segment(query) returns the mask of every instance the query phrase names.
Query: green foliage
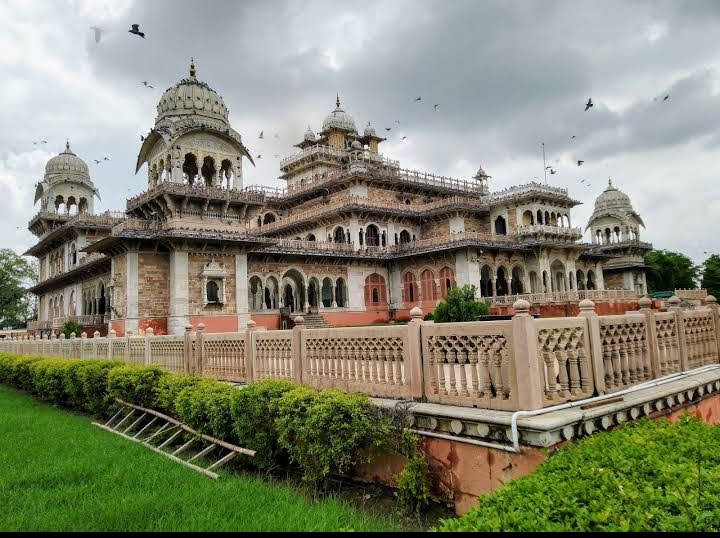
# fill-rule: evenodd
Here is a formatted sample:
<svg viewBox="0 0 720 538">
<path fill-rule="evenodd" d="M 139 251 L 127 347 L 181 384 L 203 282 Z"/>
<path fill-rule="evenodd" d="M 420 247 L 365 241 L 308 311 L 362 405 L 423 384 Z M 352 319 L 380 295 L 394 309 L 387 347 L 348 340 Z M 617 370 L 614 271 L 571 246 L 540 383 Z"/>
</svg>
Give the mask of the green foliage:
<svg viewBox="0 0 720 538">
<path fill-rule="evenodd" d="M 108 375 L 108 391 L 113 398 L 118 398 L 131 403 L 145 407 L 152 407 L 155 402 L 157 384 L 161 378 L 171 374 L 155 366 L 140 366 L 126 365 L 121 367 L 112 369 Z"/>
<path fill-rule="evenodd" d="M 121 361 L 109 360 L 93 360 L 91 361 L 71 361 L 71 365 L 65 372 L 65 384 L 69 399 L 69 405 L 75 408 L 83 410 L 95 415 L 104 416 L 115 401 L 108 391 L 108 375 L 111 370 L 124 366 Z"/>
<path fill-rule="evenodd" d="M 423 318 L 424 321 L 432 321 L 434 320 L 434 316 L 432 312 L 431 314 L 430 312 L 426 314 L 425 315 Z"/>
<path fill-rule="evenodd" d="M 278 461 L 287 459 L 278 443 L 278 433 L 275 427 L 275 418 L 277 414 L 277 403 L 284 394 L 298 387 L 296 383 L 290 381 L 269 379 L 250 384 L 237 391 L 233 397 L 231 410 L 236 436 L 243 445 L 258 452 L 252 460 L 253 465 L 265 469 L 272 468 Z"/>
<path fill-rule="evenodd" d="M 475 321 L 478 316 L 489 314 L 489 305 L 485 302 L 476 300 L 475 296 L 476 292 L 476 286 L 468 284 L 461 287 L 452 288 L 448 292 L 445 300 L 437 305 L 434 310 L 433 319 L 436 323 Z"/>
<path fill-rule="evenodd" d="M 237 444 L 231 414 L 231 399 L 237 389 L 230 385 L 210 379 L 205 379 L 196 384 L 190 384 L 179 392 L 175 404 L 178 419 L 200 432 Z"/>
<path fill-rule="evenodd" d="M 646 254 L 644 262 L 649 268 L 647 275 L 647 284 L 650 292 L 669 291 L 681 288 L 696 288 L 699 274 L 699 267 L 695 265 L 689 257 L 681 253 L 664 250 L 654 250 Z"/>
<path fill-rule="evenodd" d="M 289 453 L 291 460 L 297 463 L 303 471 L 305 481 L 317 483 L 332 473 L 345 473 L 358 463 L 369 461 L 368 448 L 383 446 L 389 434 L 389 424 L 365 395 L 344 392 L 333 389 L 319 391 L 306 387 L 299 387 L 284 394 L 278 403 L 276 422 L 280 445 Z"/>
<path fill-rule="evenodd" d="M 720 296 L 720 255 L 716 254 L 713 254 L 705 261 L 702 267 L 702 273 L 701 288 L 704 288 L 708 290 L 708 294 L 715 296 L 717 300 Z"/>
<path fill-rule="evenodd" d="M 67 321 L 64 325 L 62 331 L 66 339 L 69 339 L 73 333 L 79 339 L 82 329 L 78 324 L 73 321 Z"/>
<path fill-rule="evenodd" d="M 15 327 L 23 325 L 33 314 L 35 301 L 31 295 L 27 293 L 25 288 L 37 282 L 37 264 L 18 255 L 10 249 L 0 249 L 0 327 L 11 326 Z"/>
<path fill-rule="evenodd" d="M 401 431 L 402 454 L 406 456 L 408 460 L 404 468 L 397 476 L 398 500 L 407 511 L 419 515 L 428 507 L 431 501 L 429 470 L 427 460 L 418 445 L 419 438 L 406 428 Z"/>
<path fill-rule="evenodd" d="M 720 441 L 720 427 L 708 425 L 686 414 L 677 423 L 645 419 L 627 425 L 615 431 L 599 433 L 563 448 L 529 475 L 514 481 L 493 493 L 482 496 L 475 508 L 461 518 L 443 521 L 442 531 L 512 531 L 516 532 L 551 531 L 716 531 L 720 530 L 720 452 L 716 449 Z"/>
<path fill-rule="evenodd" d="M 67 405 L 68 395 L 65 389 L 64 381 L 66 372 L 72 363 L 69 361 L 61 359 L 44 359 L 33 364 L 32 373 L 32 380 L 34 392 L 42 399 L 47 400 L 59 405 Z"/>
<path fill-rule="evenodd" d="M 187 387 L 195 386 L 202 382 L 204 379 L 200 377 L 188 375 L 167 375 L 159 378 L 155 387 L 155 400 L 154 409 L 177 417 L 175 405 L 180 392 Z"/>
</svg>

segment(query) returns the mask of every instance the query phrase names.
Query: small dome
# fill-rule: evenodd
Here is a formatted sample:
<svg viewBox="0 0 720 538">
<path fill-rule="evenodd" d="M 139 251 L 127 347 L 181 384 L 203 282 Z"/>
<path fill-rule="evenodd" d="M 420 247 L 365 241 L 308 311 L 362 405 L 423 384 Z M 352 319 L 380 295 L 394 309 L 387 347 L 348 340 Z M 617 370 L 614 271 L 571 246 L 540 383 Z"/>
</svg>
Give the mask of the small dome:
<svg viewBox="0 0 720 538">
<path fill-rule="evenodd" d="M 322 126 L 323 131 L 333 128 L 357 133 L 355 122 L 352 116 L 340 108 L 339 95 L 336 101 L 336 108 L 324 119 Z"/>
<path fill-rule="evenodd" d="M 157 122 L 168 116 L 176 116 L 199 115 L 220 120 L 228 124 L 228 110 L 222 97 L 204 82 L 198 81 L 195 75 L 195 66 L 191 61 L 190 70 L 190 76 L 179 81 L 174 87 L 167 89 L 161 98 L 157 106 Z"/>
<path fill-rule="evenodd" d="M 644 226 L 639 216 L 635 211 L 630 200 L 629 196 L 612 185 L 612 180 L 609 179 L 608 186 L 596 199 L 593 213 L 588 221 L 591 223 L 596 219 L 609 216 L 623 219 L 629 216 L 635 217 Z"/>
<path fill-rule="evenodd" d="M 307 130 L 304 135 L 304 140 L 312 142 L 316 141 L 316 136 L 312 129 L 308 126 Z"/>
<path fill-rule="evenodd" d="M 478 170 L 474 177 L 474 179 L 479 180 L 485 180 L 492 176 L 488 176 L 481 166 Z"/>
<path fill-rule="evenodd" d="M 372 126 L 369 121 L 368 123 L 364 130 L 364 136 L 376 136 L 376 132 L 373 126 Z"/>
<path fill-rule="evenodd" d="M 355 140 L 351 143 L 351 147 L 354 149 L 362 149 L 362 147 L 363 147 L 361 142 L 357 140 Z"/>
<path fill-rule="evenodd" d="M 62 174 L 63 175 L 69 175 L 78 176 L 78 179 L 90 181 L 88 166 L 82 159 L 78 157 L 72 152 L 68 141 L 66 144 L 66 150 L 56 156 L 51 158 L 47 163 L 45 169 L 45 173 L 46 177 L 51 176 Z"/>
</svg>

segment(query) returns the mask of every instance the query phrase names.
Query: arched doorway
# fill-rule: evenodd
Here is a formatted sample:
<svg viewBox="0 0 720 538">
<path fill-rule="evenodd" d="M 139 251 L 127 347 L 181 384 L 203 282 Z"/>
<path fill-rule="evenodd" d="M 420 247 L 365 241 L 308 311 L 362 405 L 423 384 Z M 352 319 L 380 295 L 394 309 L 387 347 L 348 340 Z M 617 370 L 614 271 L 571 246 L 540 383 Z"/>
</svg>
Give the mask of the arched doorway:
<svg viewBox="0 0 720 538">
<path fill-rule="evenodd" d="M 507 276 L 506 270 L 503 266 L 499 266 L 497 270 L 496 279 L 496 296 L 503 296 L 508 295 Z"/>
<path fill-rule="evenodd" d="M 372 224 L 367 226 L 365 234 L 365 241 L 367 246 L 379 246 L 380 242 L 380 235 L 377 226 Z"/>
<path fill-rule="evenodd" d="M 481 268 L 481 279 L 480 284 L 481 292 L 481 296 L 486 297 L 492 297 L 493 295 L 491 269 L 489 266 L 486 265 Z"/>
<path fill-rule="evenodd" d="M 347 290 L 345 281 L 342 277 L 337 279 L 335 289 L 335 301 L 338 307 L 342 308 L 347 306 Z"/>
<path fill-rule="evenodd" d="M 306 300 L 305 293 L 305 281 L 303 275 L 296 269 L 289 269 L 283 276 L 283 302 L 285 307 L 290 309 L 290 312 L 303 311 Z"/>
<path fill-rule="evenodd" d="M 551 265 L 551 273 L 552 277 L 551 279 L 552 291 L 562 292 L 567 291 L 566 280 L 566 274 L 565 267 L 563 263 L 556 259 Z"/>
<path fill-rule="evenodd" d="M 501 216 L 498 216 L 495 220 L 495 234 L 498 235 L 507 235 L 507 230 L 505 218 Z"/>
<path fill-rule="evenodd" d="M 523 273 L 522 269 L 518 266 L 517 266 L 512 269 L 511 286 L 511 294 L 520 294 L 524 293 L 523 280 Z"/>
</svg>

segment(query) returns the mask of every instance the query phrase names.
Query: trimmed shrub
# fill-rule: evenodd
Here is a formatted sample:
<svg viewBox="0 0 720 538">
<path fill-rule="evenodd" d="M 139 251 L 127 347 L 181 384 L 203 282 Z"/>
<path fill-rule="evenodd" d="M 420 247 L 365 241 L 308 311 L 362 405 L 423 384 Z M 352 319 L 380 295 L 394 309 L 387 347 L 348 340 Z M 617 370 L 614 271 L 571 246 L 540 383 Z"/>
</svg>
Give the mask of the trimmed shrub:
<svg viewBox="0 0 720 538">
<path fill-rule="evenodd" d="M 123 367 L 124 363 L 112 360 L 93 360 L 91 361 L 74 361 L 71 367 L 66 374 L 67 380 L 66 385 L 70 398 L 78 398 L 70 403 L 75 407 L 96 415 L 105 416 L 115 400 L 108 391 L 108 375 L 111 370 Z"/>
<path fill-rule="evenodd" d="M 478 316 L 489 314 L 489 304 L 483 301 L 479 301 L 475 298 L 476 292 L 476 286 L 468 284 L 458 288 L 453 288 L 449 290 L 444 301 L 439 303 L 435 308 L 433 315 L 433 319 L 435 323 L 476 321 Z"/>
<path fill-rule="evenodd" d="M 176 416 L 177 412 L 175 406 L 179 393 L 187 387 L 196 386 L 204 380 L 202 377 L 187 375 L 169 375 L 160 377 L 155 388 L 155 409 L 171 415 Z"/>
<path fill-rule="evenodd" d="M 278 443 L 278 433 L 274 423 L 277 415 L 277 403 L 282 395 L 300 386 L 296 383 L 284 380 L 272 380 L 268 379 L 247 385 L 233 394 L 231 411 L 236 438 L 245 446 L 258 452 L 252 460 L 252 464 L 260 468 L 267 469 L 271 468 L 281 460 L 287 459 Z"/>
<path fill-rule="evenodd" d="M 64 380 L 65 374 L 71 365 L 70 361 L 62 359 L 45 359 L 33 363 L 32 371 L 33 391 L 42 399 L 47 400 L 59 405 L 66 405 L 68 401 L 68 394 L 66 393 Z"/>
<path fill-rule="evenodd" d="M 334 389 L 319 391 L 306 387 L 300 387 L 284 394 L 278 402 L 276 424 L 279 434 L 279 443 L 303 471 L 303 477 L 306 481 L 318 483 L 332 473 L 344 473 L 359 463 L 368 461 L 371 455 L 364 449 L 383 446 L 389 434 L 389 422 L 385 420 L 366 396 L 355 393 L 347 393 Z"/>
<path fill-rule="evenodd" d="M 75 334 L 75 337 L 79 338 L 82 330 L 80 326 L 76 322 L 72 321 L 67 321 L 63 327 L 62 332 L 66 339 L 71 339 L 71 334 Z"/>
<path fill-rule="evenodd" d="M 201 432 L 232 443 L 236 442 L 231 413 L 231 402 L 233 394 L 237 389 L 230 385 L 210 379 L 203 379 L 200 383 L 188 385 L 179 392 L 175 404 L 178 419 L 193 428 Z"/>
<path fill-rule="evenodd" d="M 155 366 L 141 366 L 125 365 L 120 367 L 112 369 L 108 375 L 108 392 L 112 398 L 118 398 L 131 403 L 144 407 L 151 407 L 155 404 L 156 390 L 159 380 L 163 377 L 170 375 L 169 373 Z"/>
</svg>

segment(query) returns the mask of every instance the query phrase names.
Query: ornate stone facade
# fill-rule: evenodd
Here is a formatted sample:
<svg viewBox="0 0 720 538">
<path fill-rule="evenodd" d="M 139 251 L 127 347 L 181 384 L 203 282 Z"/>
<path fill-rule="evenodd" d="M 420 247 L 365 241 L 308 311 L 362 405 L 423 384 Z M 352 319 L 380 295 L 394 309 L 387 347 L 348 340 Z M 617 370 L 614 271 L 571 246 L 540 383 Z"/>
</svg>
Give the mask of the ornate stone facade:
<svg viewBox="0 0 720 538">
<path fill-rule="evenodd" d="M 83 162 L 68 149 L 48 163 L 48 176 L 38 192 L 45 204 L 29 225 L 39 242 L 27 252 L 39 258 L 41 282 L 32 289 L 40 298 L 40 322 L 52 325 L 68 316 L 99 315 L 104 325 L 120 334 L 152 327 L 157 332 L 181 333 L 187 324 L 205 323 L 207 331 L 234 331 L 243 328 L 251 317 L 266 327 L 278 328 L 302 311 L 307 318 L 338 325 L 364 325 L 393 318 L 404 320 L 415 305 L 429 312 L 455 285 L 476 284 L 478 296 L 503 305 L 511 294 L 554 294 L 615 286 L 644 293 L 644 269 L 639 261 L 647 244 L 638 244 L 637 229 L 642 223 L 625 196 L 613 187 L 601 195 L 589 225 L 593 232 L 620 229 L 621 241 L 581 243 L 582 231 L 571 226 L 571 208 L 579 203 L 564 189 L 532 183 L 490 193 L 487 175 L 481 168 L 473 178 L 459 179 L 406 169 L 379 153 L 380 138 L 370 124 L 360 133 L 353 118 L 338 101 L 317 131 L 309 129 L 296 146 L 299 151 L 281 161 L 280 170 L 286 189 L 242 185 L 242 157 L 252 161 L 239 133 L 232 129 L 223 97 L 197 78 L 193 65 L 189 76 L 165 92 L 160 101 L 155 125 L 141 145 L 136 166 L 148 168 L 148 190 L 127 201 L 124 215 L 93 215 L 90 210 L 72 216 L 50 204 L 59 167 L 70 177 L 61 176 L 84 192 L 88 210 L 95 190 Z"/>
</svg>

